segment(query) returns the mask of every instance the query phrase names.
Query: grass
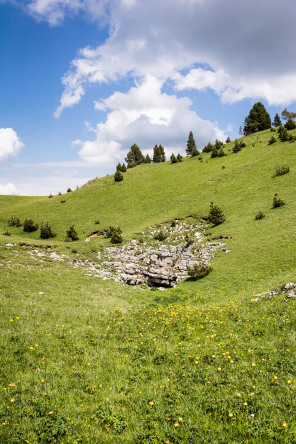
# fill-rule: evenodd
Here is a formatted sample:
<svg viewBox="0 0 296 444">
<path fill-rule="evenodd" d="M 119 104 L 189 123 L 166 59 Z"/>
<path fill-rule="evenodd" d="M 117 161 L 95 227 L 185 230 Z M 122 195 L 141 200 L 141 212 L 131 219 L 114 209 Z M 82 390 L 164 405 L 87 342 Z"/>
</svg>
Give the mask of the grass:
<svg viewBox="0 0 296 444">
<path fill-rule="evenodd" d="M 289 281 L 295 282 L 295 230 L 294 219 L 296 203 L 294 190 L 296 165 L 295 143 L 276 143 L 269 146 L 270 131 L 243 138 L 248 146 L 238 153 L 215 159 L 203 154 L 203 162 L 189 158 L 178 164 L 143 165 L 127 171 L 121 184 L 115 183 L 112 176 L 95 180 L 76 191 L 52 198 L 0 196 L 0 298 L 2 310 L 0 321 L 0 443 L 181 443 L 296 443 L 295 398 L 296 379 L 295 320 L 295 299 L 285 300 L 282 295 L 252 303 L 253 294 L 266 292 Z M 84 235 L 110 225 L 122 227 L 124 239 L 130 239 L 151 225 L 191 214 L 207 216 L 211 201 L 223 209 L 227 222 L 208 230 L 208 238 L 223 236 L 229 253 L 219 251 L 211 264 L 214 271 L 199 281 L 185 281 L 177 287 L 164 292 L 126 286 L 88 276 L 84 270 L 45 258 L 38 260 L 28 253 L 32 249 L 47 248 L 79 258 L 93 260 L 98 249 L 109 244 L 109 240 L 95 238 L 85 244 Z M 49 240 L 39 240 L 39 232 L 23 233 L 22 228 L 8 227 L 10 216 L 33 219 L 40 224 L 48 221 L 58 236 Z M 81 240 L 65 244 L 66 231 L 73 223 Z M 289 164 L 290 173 L 276 177 L 274 172 L 275 165 Z M 285 206 L 272 210 L 272 200 L 275 192 L 286 202 Z M 255 221 L 255 215 L 260 209 L 266 217 Z M 3 236 L 7 230 L 12 236 Z"/>
</svg>

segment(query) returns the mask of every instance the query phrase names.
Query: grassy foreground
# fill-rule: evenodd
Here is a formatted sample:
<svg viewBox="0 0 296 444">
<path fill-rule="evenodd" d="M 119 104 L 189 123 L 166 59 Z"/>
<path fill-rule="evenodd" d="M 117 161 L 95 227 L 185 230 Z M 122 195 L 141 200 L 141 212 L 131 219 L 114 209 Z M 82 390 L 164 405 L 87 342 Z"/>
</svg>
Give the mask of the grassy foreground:
<svg viewBox="0 0 296 444">
<path fill-rule="evenodd" d="M 137 443 L 187 443 L 194 442 L 217 443 L 290 443 L 296 441 L 295 400 L 296 376 L 295 327 L 295 301 L 285 302 L 281 295 L 272 301 L 252 302 L 238 298 L 223 302 L 214 295 L 209 301 L 196 287 L 190 291 L 179 288 L 163 292 L 130 288 L 85 276 L 79 271 L 47 261 L 41 264 L 30 263 L 19 247 L 1 248 L 1 260 L 7 259 L 11 264 L 2 275 L 1 301 L 2 305 L 0 348 L 1 352 L 0 386 L 1 390 L 0 417 L 0 443 Z"/>
<path fill-rule="evenodd" d="M 52 198 L 0 196 L 0 300 L 1 306 L 0 329 L 0 443 L 192 443 L 296 443 L 295 396 L 296 380 L 295 317 L 295 299 L 286 300 L 280 295 L 270 300 L 251 301 L 255 294 L 268 291 L 290 281 L 296 282 L 295 267 L 296 154 L 295 143 L 279 143 L 269 146 L 270 131 L 244 138 L 248 146 L 239 153 L 216 159 L 203 154 L 203 162 L 190 158 L 179 164 L 143 165 L 125 173 L 123 182 L 116 184 L 111 176 L 96 180 L 74 192 Z M 28 254 L 34 248 L 48 248 L 87 259 L 93 259 L 97 250 L 110 242 L 104 239 L 93 239 L 86 244 L 83 238 L 96 229 L 112 225 L 121 227 L 126 240 L 153 224 L 191 214 L 206 215 L 212 200 L 224 210 L 227 221 L 220 226 L 208 230 L 208 238 L 226 237 L 227 254 L 220 250 L 213 262 L 213 272 L 199 282 L 184 282 L 174 289 L 162 291 L 128 287 L 88 276 L 82 269 L 73 269 L 49 259 L 37 260 Z M 42 242 L 37 233 L 25 234 L 21 228 L 7 227 L 10 216 L 33 219 L 39 223 L 49 221 L 58 237 Z M 66 228 L 74 223 L 81 239 L 74 244 L 64 242 Z M 275 178 L 274 167 L 283 164 L 290 165 L 290 173 Z M 277 192 L 287 205 L 271 210 L 273 196 Z M 255 221 L 254 214 L 262 210 L 266 218 Z M 11 236 L 2 235 L 9 229 Z"/>
</svg>

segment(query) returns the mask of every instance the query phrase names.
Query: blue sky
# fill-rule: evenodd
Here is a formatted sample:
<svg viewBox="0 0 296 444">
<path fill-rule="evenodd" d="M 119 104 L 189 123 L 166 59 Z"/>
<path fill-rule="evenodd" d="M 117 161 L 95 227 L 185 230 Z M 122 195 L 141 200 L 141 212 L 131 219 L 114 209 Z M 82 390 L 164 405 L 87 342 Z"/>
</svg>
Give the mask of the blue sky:
<svg viewBox="0 0 296 444">
<path fill-rule="evenodd" d="M 45 195 L 65 192 L 68 187 L 75 188 L 90 179 L 114 173 L 117 162 L 122 162 L 131 145 L 136 142 L 145 154 L 151 154 L 154 144 L 163 144 L 168 157 L 171 153 L 185 152 L 188 135 L 191 129 L 200 150 L 210 140 L 238 137 L 239 128 L 255 102 L 262 101 L 272 118 L 286 107 L 296 112 L 296 54 L 294 21 L 296 6 L 294 0 L 277 1 L 273 0 L 151 0 L 42 0 L 0 0 L 0 194 Z"/>
</svg>

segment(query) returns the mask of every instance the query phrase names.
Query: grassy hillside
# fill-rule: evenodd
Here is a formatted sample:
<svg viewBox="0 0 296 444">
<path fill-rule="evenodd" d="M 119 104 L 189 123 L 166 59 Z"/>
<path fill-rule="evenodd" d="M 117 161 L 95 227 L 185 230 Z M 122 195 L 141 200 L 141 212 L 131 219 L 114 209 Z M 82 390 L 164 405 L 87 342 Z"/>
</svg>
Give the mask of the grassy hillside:
<svg viewBox="0 0 296 444">
<path fill-rule="evenodd" d="M 269 146 L 268 141 L 273 133 L 268 131 L 244 138 L 247 147 L 237 154 L 231 154 L 233 142 L 226 146 L 227 157 L 211 159 L 209 154 L 202 154 L 203 163 L 194 157 L 177 164 L 164 163 L 139 166 L 126 172 L 123 182 L 115 183 L 112 176 L 94 180 L 74 192 L 51 198 L 0 196 L 0 307 L 0 443 L 161 443 L 165 444 L 204 443 L 296 443 L 295 398 L 296 381 L 295 316 L 295 299 L 280 294 L 270 300 L 264 297 L 253 303 L 254 293 L 266 292 L 289 281 L 296 282 L 295 252 L 296 168 L 296 142 L 277 143 Z M 164 291 L 132 287 L 89 276 L 82 268 L 70 268 L 65 262 L 56 262 L 48 256 L 38 259 L 30 252 L 49 248 L 74 257 L 94 260 L 98 248 L 111 243 L 106 239 L 93 238 L 85 244 L 84 238 L 93 231 L 112 225 L 121 227 L 126 241 L 149 226 L 189 214 L 207 215 L 211 200 L 223 209 L 227 221 L 214 228 L 208 227 L 209 239 L 223 235 L 229 253 L 219 252 L 213 262 L 213 272 L 200 281 L 184 281 L 175 288 Z M 39 231 L 29 234 L 7 224 L 11 216 L 49 222 L 58 237 L 44 241 L 39 238 Z M 81 239 L 74 243 L 64 242 L 66 231 L 72 223 L 76 228 Z M 289 164 L 290 173 L 275 177 L 275 165 Z M 286 202 L 284 206 L 272 210 L 272 202 L 275 192 Z M 266 216 L 261 220 L 255 220 L 254 216 L 260 209 Z M 2 235 L 7 229 L 12 236 Z"/>
<path fill-rule="evenodd" d="M 58 236 L 50 242 L 62 248 L 70 247 L 63 242 L 70 225 L 74 224 L 81 239 L 79 243 L 81 250 L 95 249 L 101 244 L 105 245 L 110 241 L 95 239 L 86 247 L 83 239 L 93 231 L 112 225 L 121 227 L 124 239 L 130 239 L 135 234 L 154 224 L 193 213 L 202 216 L 207 216 L 211 200 L 223 209 L 227 219 L 224 224 L 210 230 L 214 238 L 218 235 L 228 236 L 227 248 L 232 250 L 231 255 L 219 254 L 215 262 L 215 272 L 211 277 L 211 286 L 229 292 L 229 288 L 241 291 L 247 290 L 262 291 L 293 275 L 295 271 L 295 256 L 294 251 L 295 239 L 294 218 L 296 207 L 295 185 L 296 181 L 296 143 L 285 142 L 268 145 L 268 141 L 273 133 L 267 131 L 243 138 L 247 147 L 237 154 L 232 153 L 233 142 L 226 146 L 227 157 L 211 159 L 209 154 L 202 154 L 203 163 L 196 158 L 185 158 L 183 162 L 175 164 L 169 163 L 142 165 L 127 171 L 122 182 L 115 182 L 112 175 L 94 180 L 77 190 L 60 196 L 26 198 L 10 196 L 0 196 L 1 211 L 0 220 L 0 234 L 8 229 L 17 241 L 38 240 L 39 232 L 29 234 L 23 233 L 22 228 L 8 228 L 7 220 L 13 215 L 21 219 L 32 218 L 39 223 L 48 221 Z M 275 165 L 289 164 L 290 168 L 289 174 L 275 177 Z M 287 204 L 279 209 L 272 209 L 272 200 L 276 192 Z M 255 221 L 254 216 L 260 209 L 266 216 L 263 220 Z M 96 220 L 100 221 L 99 225 L 94 224 Z"/>
</svg>

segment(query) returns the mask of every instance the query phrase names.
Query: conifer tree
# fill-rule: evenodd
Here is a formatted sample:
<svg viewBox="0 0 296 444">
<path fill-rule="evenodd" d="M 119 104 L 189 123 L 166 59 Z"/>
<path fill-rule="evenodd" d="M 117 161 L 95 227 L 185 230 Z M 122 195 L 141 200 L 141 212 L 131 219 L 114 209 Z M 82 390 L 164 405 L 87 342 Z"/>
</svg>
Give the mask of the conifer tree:
<svg viewBox="0 0 296 444">
<path fill-rule="evenodd" d="M 193 135 L 192 131 L 190 131 L 188 139 L 187 144 L 186 152 L 187 156 L 191 155 L 194 148 L 197 149 L 195 141 Z"/>
<path fill-rule="evenodd" d="M 175 155 L 174 154 L 173 152 L 170 157 L 171 163 L 177 163 L 178 161 Z"/>
<path fill-rule="evenodd" d="M 217 146 L 214 146 L 211 154 L 211 158 L 219 157 L 218 156 L 218 151 L 216 147 Z"/>
<path fill-rule="evenodd" d="M 153 162 L 156 163 L 164 162 L 166 159 L 164 148 L 160 144 L 159 146 L 155 145 L 153 149 Z"/>
<path fill-rule="evenodd" d="M 199 152 L 196 147 L 194 147 L 191 153 L 191 156 L 194 157 L 199 155 Z"/>
<path fill-rule="evenodd" d="M 250 111 L 249 115 L 245 118 L 244 127 L 244 135 L 248 135 L 258 131 L 262 131 L 271 128 L 271 120 L 269 115 L 264 106 L 261 102 L 257 102 Z"/>
<path fill-rule="evenodd" d="M 178 152 L 177 158 L 178 162 L 182 162 L 183 160 L 183 156 L 179 153 Z"/>
<path fill-rule="evenodd" d="M 277 112 L 274 118 L 273 125 L 275 127 L 281 126 L 282 124 L 280 117 L 278 113 Z"/>
<path fill-rule="evenodd" d="M 129 164 L 133 163 L 133 162 L 138 165 L 144 163 L 144 157 L 138 145 L 134 144 L 133 144 L 130 149 L 126 156 L 125 161 Z"/>
<path fill-rule="evenodd" d="M 151 163 L 151 159 L 149 155 L 150 154 L 147 154 L 144 159 L 144 163 Z"/>
</svg>

